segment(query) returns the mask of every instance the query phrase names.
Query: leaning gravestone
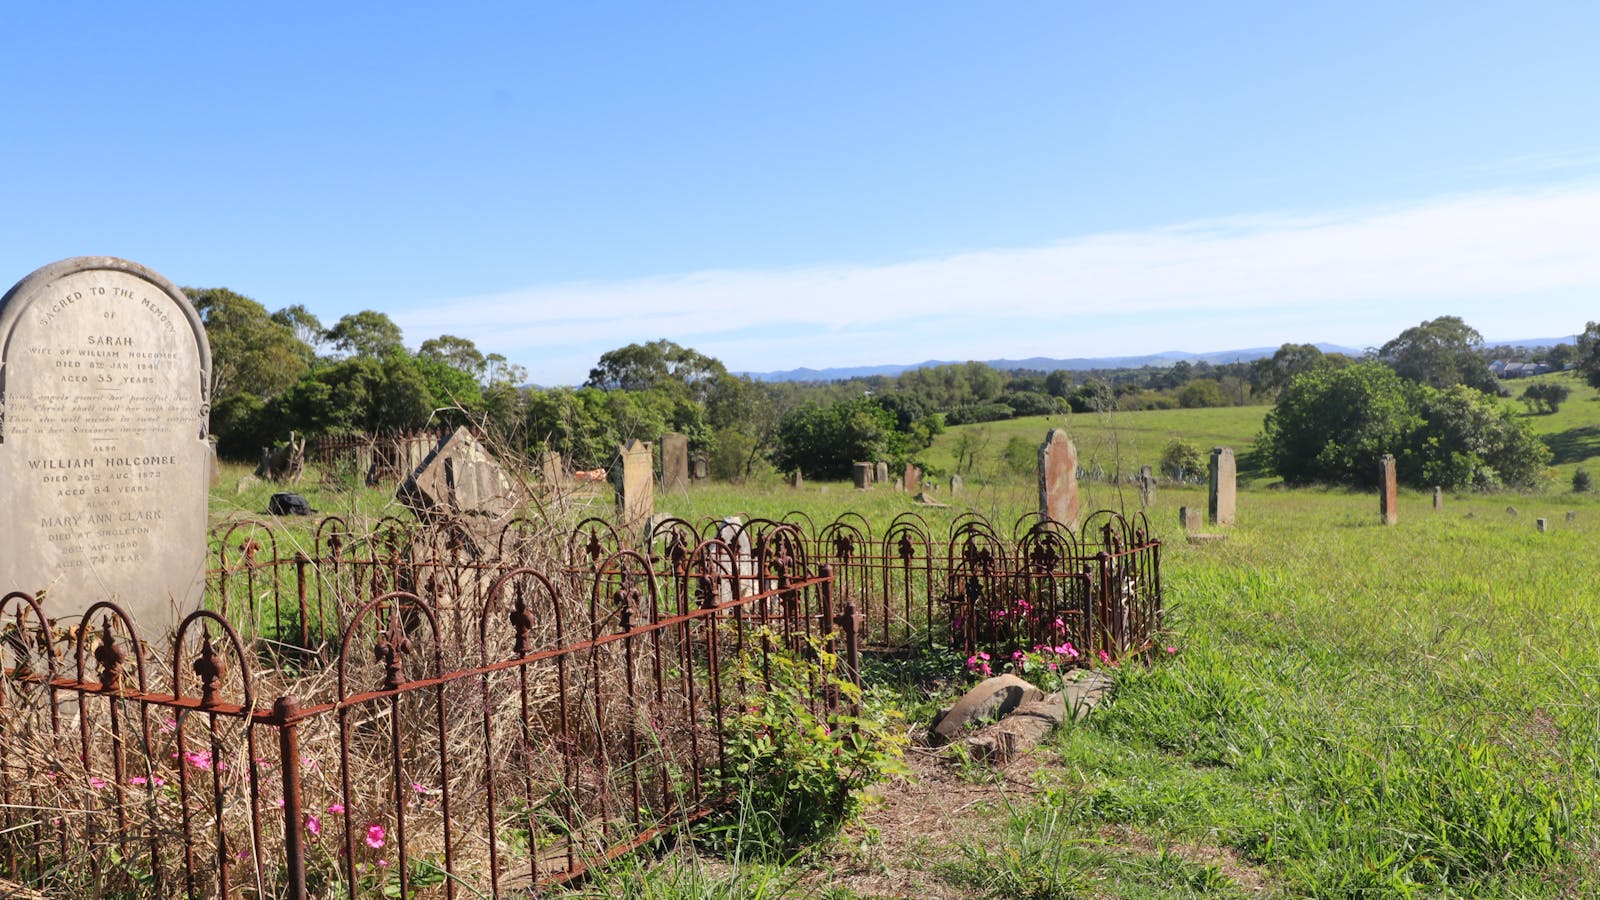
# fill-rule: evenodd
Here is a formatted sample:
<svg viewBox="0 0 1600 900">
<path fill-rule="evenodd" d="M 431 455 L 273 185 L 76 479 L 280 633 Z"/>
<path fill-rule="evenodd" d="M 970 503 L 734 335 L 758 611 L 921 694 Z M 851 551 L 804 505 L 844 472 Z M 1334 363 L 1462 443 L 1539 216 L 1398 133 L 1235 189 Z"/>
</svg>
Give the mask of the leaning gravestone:
<svg viewBox="0 0 1600 900">
<path fill-rule="evenodd" d="M 201 319 L 181 291 L 160 275 L 133 262 L 109 257 L 80 257 L 51 264 L 28 275 L 0 300 L 0 496 L 5 498 L 7 521 L 0 535 L 0 591 L 44 592 L 43 607 L 51 618 L 77 614 L 98 600 L 115 599 L 137 621 L 143 638 L 154 641 L 200 604 L 205 581 L 211 356 Z"/>
<path fill-rule="evenodd" d="M 661 436 L 661 455 L 662 465 L 661 484 L 664 491 L 683 490 L 687 488 L 689 477 L 689 457 L 687 437 L 680 433 L 669 432 Z"/>
<path fill-rule="evenodd" d="M 1064 430 L 1052 429 L 1039 449 L 1038 474 L 1041 515 L 1075 530 L 1078 525 L 1079 502 L 1077 479 L 1078 455 L 1076 446 Z"/>
<path fill-rule="evenodd" d="M 397 490 L 396 497 L 425 522 L 450 522 L 460 525 L 479 553 L 486 552 L 495 545 L 503 528 L 517 513 L 523 499 L 521 486 L 463 426 L 435 446 Z"/>
<path fill-rule="evenodd" d="M 1231 526 L 1235 524 L 1236 512 L 1236 463 L 1232 448 L 1218 447 L 1213 449 L 1209 467 L 1208 508 L 1208 518 L 1211 523 L 1221 526 Z"/>
<path fill-rule="evenodd" d="M 922 473 L 920 468 L 907 462 L 903 471 L 901 490 L 905 492 L 914 494 L 919 492 Z"/>
<path fill-rule="evenodd" d="M 619 491 L 618 502 L 625 527 L 631 530 L 637 529 L 654 510 L 654 483 L 652 446 L 649 442 L 632 440 L 618 449 L 622 464 L 619 468 Z"/>
<path fill-rule="evenodd" d="M 1397 488 L 1396 459 L 1392 454 L 1384 454 L 1380 459 L 1379 471 L 1380 483 L 1380 512 L 1383 524 L 1392 526 L 1398 523 Z"/>
</svg>

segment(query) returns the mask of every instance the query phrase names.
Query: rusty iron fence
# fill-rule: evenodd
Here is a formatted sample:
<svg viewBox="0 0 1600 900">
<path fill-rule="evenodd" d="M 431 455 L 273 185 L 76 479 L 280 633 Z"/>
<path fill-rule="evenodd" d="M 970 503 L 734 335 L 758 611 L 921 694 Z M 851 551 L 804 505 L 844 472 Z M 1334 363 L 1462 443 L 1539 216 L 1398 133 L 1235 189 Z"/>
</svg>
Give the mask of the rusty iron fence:
<svg viewBox="0 0 1600 900">
<path fill-rule="evenodd" d="M 962 516 L 939 535 L 913 513 L 896 518 L 879 536 L 862 517 L 847 514 L 820 527 L 802 514 L 746 522 L 663 520 L 641 535 L 593 518 L 558 533 L 535 521 L 510 520 L 492 534 L 386 518 L 358 533 L 337 516 L 291 532 L 260 522 L 234 522 L 214 535 L 207 610 L 189 615 L 159 650 L 114 603 L 95 604 L 70 631 L 54 631 L 32 596 L 15 592 L 0 599 L 0 875 L 20 882 L 87 893 L 165 896 L 511 896 L 563 881 L 703 815 L 727 799 L 725 717 L 748 691 L 764 689 L 760 673 L 734 661 L 817 640 L 840 651 L 854 677 L 859 649 L 946 646 L 966 654 L 1071 641 L 1085 656 L 1122 657 L 1148 649 L 1161 625 L 1160 547 L 1144 520 L 1097 512 L 1075 532 L 1030 516 L 1003 533 L 978 516 Z M 821 689 L 809 702 L 832 711 L 839 697 Z"/>
</svg>

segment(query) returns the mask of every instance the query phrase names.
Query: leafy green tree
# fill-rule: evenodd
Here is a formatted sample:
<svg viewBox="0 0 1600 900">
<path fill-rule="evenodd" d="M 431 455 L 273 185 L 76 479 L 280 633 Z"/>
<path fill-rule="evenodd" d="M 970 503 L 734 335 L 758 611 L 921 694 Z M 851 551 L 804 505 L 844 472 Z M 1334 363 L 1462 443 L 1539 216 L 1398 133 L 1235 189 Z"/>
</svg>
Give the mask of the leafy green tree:
<svg viewBox="0 0 1600 900">
<path fill-rule="evenodd" d="M 1232 405 L 1221 384 L 1215 379 L 1206 378 L 1192 380 L 1180 390 L 1178 396 L 1179 404 L 1185 408 L 1197 408 L 1220 407 Z"/>
<path fill-rule="evenodd" d="M 1383 453 L 1394 453 L 1403 448 L 1419 421 L 1401 380 L 1389 366 L 1364 362 L 1344 369 L 1315 369 L 1293 377 L 1284 388 L 1273 411 L 1268 414 L 1256 446 L 1264 459 L 1288 484 L 1325 483 L 1376 485 L 1376 462 Z"/>
<path fill-rule="evenodd" d="M 276 322 L 290 328 L 298 339 L 315 351 L 327 340 L 326 331 L 318 317 L 302 304 L 295 304 L 274 312 L 271 317 Z"/>
<path fill-rule="evenodd" d="M 1502 404 L 1463 384 L 1441 390 L 1425 388 L 1418 395 L 1419 424 L 1408 441 L 1410 452 L 1398 456 L 1400 478 L 1414 485 L 1438 485 L 1453 489 L 1495 490 L 1503 487 L 1526 488 L 1534 486 L 1551 457 L 1551 450 L 1533 434 L 1527 422 L 1518 420 Z"/>
<path fill-rule="evenodd" d="M 421 345 L 418 352 L 420 358 L 445 364 L 462 372 L 477 380 L 484 376 L 487 366 L 487 359 L 478 349 L 472 340 L 447 334 L 426 340 Z"/>
<path fill-rule="evenodd" d="M 1600 388 L 1600 323 L 1588 322 L 1583 333 L 1578 336 L 1576 355 L 1577 369 L 1582 372 L 1589 386 Z"/>
<path fill-rule="evenodd" d="M 1479 350 L 1483 344 L 1482 336 L 1457 316 L 1443 316 L 1407 329 L 1380 348 L 1379 359 L 1393 368 L 1402 378 L 1440 389 L 1461 383 L 1490 394 L 1497 393 L 1498 384 Z"/>
<path fill-rule="evenodd" d="M 728 375 L 721 361 L 664 339 L 642 344 L 634 344 L 604 353 L 591 371 L 584 386 L 606 390 L 649 391 L 675 386 L 693 400 L 704 402 L 719 379 Z"/>
<path fill-rule="evenodd" d="M 1541 381 L 1528 385 L 1521 397 L 1530 413 L 1543 412 L 1552 414 L 1558 412 L 1560 407 L 1570 396 L 1570 389 L 1565 385 L 1548 381 Z"/>
<path fill-rule="evenodd" d="M 403 349 L 402 331 L 386 314 L 373 310 L 364 310 L 357 313 L 345 315 L 327 332 L 327 338 L 335 348 L 349 355 L 378 359 L 382 359 L 394 350 Z"/>
<path fill-rule="evenodd" d="M 185 288 L 184 292 L 195 306 L 205 326 L 213 357 L 212 386 L 213 403 L 217 404 L 234 394 L 245 393 L 267 400 L 289 388 L 309 369 L 313 354 L 311 348 L 297 338 L 290 327 L 274 320 L 261 303 L 225 288 Z"/>
<path fill-rule="evenodd" d="M 779 425 L 773 462 L 783 472 L 799 470 L 808 477 L 843 479 L 850 476 L 852 462 L 881 460 L 903 462 L 908 455 L 904 439 L 897 432 L 895 415 L 865 397 L 837 401 L 827 407 L 809 402 L 786 416 Z"/>
<path fill-rule="evenodd" d="M 1050 372 L 1045 381 L 1045 389 L 1052 397 L 1066 398 L 1073 388 L 1074 380 L 1071 371 L 1058 369 Z"/>
<path fill-rule="evenodd" d="M 1168 443 L 1164 449 L 1159 463 L 1160 471 L 1179 481 L 1192 481 L 1199 475 L 1207 471 L 1207 463 L 1199 448 L 1187 441 L 1180 439 L 1174 439 Z"/>
</svg>

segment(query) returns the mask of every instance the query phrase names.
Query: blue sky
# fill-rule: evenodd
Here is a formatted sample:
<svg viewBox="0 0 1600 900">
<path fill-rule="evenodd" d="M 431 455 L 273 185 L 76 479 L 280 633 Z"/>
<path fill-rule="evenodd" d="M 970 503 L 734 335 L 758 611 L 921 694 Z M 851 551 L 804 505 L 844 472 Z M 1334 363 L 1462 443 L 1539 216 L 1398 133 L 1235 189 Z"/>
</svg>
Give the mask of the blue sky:
<svg viewBox="0 0 1600 900">
<path fill-rule="evenodd" d="M 1314 340 L 1368 347 L 1434 315 L 1458 314 L 1493 340 L 1572 334 L 1600 310 L 1600 3 L 851 4 L 14 4 L 1 9 L 0 91 L 9 125 L 0 146 L 0 279 L 13 281 L 60 257 L 102 253 L 138 260 L 186 286 L 228 286 L 274 309 L 302 302 L 329 323 L 360 308 L 382 309 L 403 326 L 409 344 L 450 332 L 525 365 L 538 383 L 577 383 L 606 349 L 665 336 L 746 371 L 951 359 L 1216 350 Z"/>
</svg>

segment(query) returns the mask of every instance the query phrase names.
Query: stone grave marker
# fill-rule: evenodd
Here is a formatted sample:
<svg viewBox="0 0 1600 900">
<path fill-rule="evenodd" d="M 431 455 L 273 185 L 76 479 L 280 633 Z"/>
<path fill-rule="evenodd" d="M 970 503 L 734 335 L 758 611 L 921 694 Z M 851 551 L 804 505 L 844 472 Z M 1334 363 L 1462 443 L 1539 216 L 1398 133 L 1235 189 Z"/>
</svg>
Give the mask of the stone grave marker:
<svg viewBox="0 0 1600 900">
<path fill-rule="evenodd" d="M 691 455 L 690 466 L 690 475 L 693 480 L 706 480 L 709 476 L 709 469 L 707 456 L 702 452 L 696 452 Z"/>
<path fill-rule="evenodd" d="M 1205 525 L 1201 510 L 1185 506 L 1179 508 L 1180 526 L 1187 534 L 1197 532 Z"/>
<path fill-rule="evenodd" d="M 950 478 L 950 492 L 952 497 L 959 497 L 964 487 L 964 481 L 959 474 L 953 474 Z"/>
<path fill-rule="evenodd" d="M 1151 466 L 1146 465 L 1141 468 L 1137 481 L 1140 494 L 1142 508 L 1147 508 L 1153 504 L 1155 498 L 1156 480 Z"/>
<path fill-rule="evenodd" d="M 1441 487 L 1435 486 L 1433 490 L 1432 504 L 1434 510 L 1438 510 L 1442 509 L 1443 501 L 1443 493 Z"/>
<path fill-rule="evenodd" d="M 680 433 L 669 432 L 661 436 L 661 487 L 665 491 L 683 490 L 687 488 L 689 477 L 689 457 L 687 437 Z"/>
<path fill-rule="evenodd" d="M 438 443 L 397 489 L 396 497 L 424 522 L 453 521 L 461 526 L 479 555 L 494 547 L 504 524 L 515 516 L 524 498 L 519 484 L 466 428 L 462 427 Z"/>
<path fill-rule="evenodd" d="M 1039 450 L 1038 470 L 1040 512 L 1045 517 L 1075 530 L 1078 525 L 1079 502 L 1077 481 L 1078 455 L 1076 446 L 1064 430 L 1051 429 Z"/>
<path fill-rule="evenodd" d="M 873 470 L 872 484 L 882 483 L 885 484 L 889 483 L 889 476 L 887 462 L 880 461 L 875 463 Z"/>
<path fill-rule="evenodd" d="M 855 488 L 859 490 L 865 490 L 873 486 L 873 465 L 868 462 L 855 462 L 852 466 L 852 475 Z"/>
<path fill-rule="evenodd" d="M 1398 521 L 1396 464 L 1393 454 L 1384 454 L 1379 462 L 1380 490 L 1380 511 L 1384 525 L 1395 525 Z"/>
<path fill-rule="evenodd" d="M 156 640 L 201 603 L 205 579 L 209 465 L 208 425 L 211 354 L 202 322 L 187 298 L 166 278 L 136 263 L 110 257 L 77 257 L 48 265 L 27 276 L 0 299 L 0 494 L 5 500 L 7 522 L 0 534 L 0 591 L 44 592 L 43 606 L 48 617 L 71 617 L 99 600 L 116 600 L 132 615 L 145 640 Z"/>
<path fill-rule="evenodd" d="M 558 451 L 545 451 L 542 456 L 540 469 L 542 482 L 548 487 L 552 488 L 565 486 L 569 479 L 562 456 Z"/>
<path fill-rule="evenodd" d="M 907 463 L 904 468 L 901 487 L 904 492 L 914 494 L 918 493 L 920 489 L 921 475 L 921 469 L 909 463 Z"/>
<path fill-rule="evenodd" d="M 1568 511 L 1566 514 L 1566 520 L 1569 524 L 1575 522 L 1577 515 L 1575 511 Z"/>
<path fill-rule="evenodd" d="M 801 470 L 797 469 L 792 474 L 790 480 L 790 487 L 797 490 L 803 487 L 804 483 Z"/>
<path fill-rule="evenodd" d="M 1541 517 L 1536 519 L 1536 530 L 1540 533 L 1546 533 L 1548 530 L 1548 522 L 1546 518 Z"/>
<path fill-rule="evenodd" d="M 1231 526 L 1235 524 L 1236 512 L 1236 464 L 1233 449 L 1226 447 L 1213 448 L 1209 466 L 1208 495 L 1208 520 L 1213 524 L 1221 526 Z"/>
<path fill-rule="evenodd" d="M 637 529 L 654 510 L 654 478 L 652 445 L 648 442 L 633 440 L 618 448 L 621 459 L 617 479 L 619 508 L 625 529 Z"/>
</svg>

